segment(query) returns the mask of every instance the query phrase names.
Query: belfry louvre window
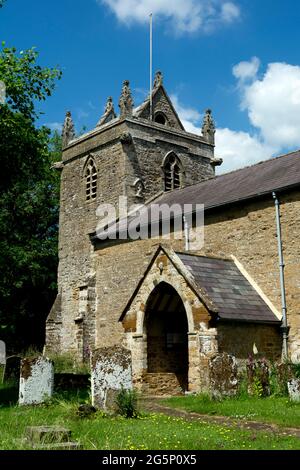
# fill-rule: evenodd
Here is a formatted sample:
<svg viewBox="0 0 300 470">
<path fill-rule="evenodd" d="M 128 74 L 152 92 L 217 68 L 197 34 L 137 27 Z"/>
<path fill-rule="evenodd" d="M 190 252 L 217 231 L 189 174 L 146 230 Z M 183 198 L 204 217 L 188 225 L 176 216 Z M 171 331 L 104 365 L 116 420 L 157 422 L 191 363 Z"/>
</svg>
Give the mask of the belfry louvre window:
<svg viewBox="0 0 300 470">
<path fill-rule="evenodd" d="M 96 199 L 97 195 L 97 169 L 95 163 L 93 159 L 90 159 L 88 163 L 85 171 L 86 185 L 86 200 L 88 201 Z"/>
<path fill-rule="evenodd" d="M 182 184 L 182 175 L 181 164 L 177 156 L 173 154 L 171 154 L 167 159 L 164 165 L 165 188 L 165 191 L 170 191 L 174 189 L 178 189 L 181 188 Z"/>
</svg>

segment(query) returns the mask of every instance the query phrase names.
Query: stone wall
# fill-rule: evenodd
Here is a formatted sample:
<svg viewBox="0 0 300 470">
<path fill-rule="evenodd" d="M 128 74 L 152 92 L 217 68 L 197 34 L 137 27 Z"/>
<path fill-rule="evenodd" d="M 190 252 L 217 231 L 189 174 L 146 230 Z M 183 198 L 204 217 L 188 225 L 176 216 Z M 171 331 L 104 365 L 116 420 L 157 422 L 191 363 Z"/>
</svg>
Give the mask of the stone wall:
<svg viewBox="0 0 300 470">
<path fill-rule="evenodd" d="M 145 189 L 144 196 L 145 201 L 164 190 L 164 181 L 163 162 L 166 156 L 171 150 L 175 152 L 181 163 L 184 170 L 183 177 L 183 185 L 187 186 L 209 178 L 214 176 L 214 171 L 210 163 L 208 150 L 196 151 L 186 142 L 177 140 L 177 142 L 162 141 L 158 141 L 157 136 L 157 132 L 155 132 L 156 139 L 154 135 L 147 139 L 140 134 L 134 140 L 134 144 L 126 147 L 127 158 L 126 163 L 127 179 L 129 187 L 127 193 L 130 194 L 130 185 L 134 178 L 138 177 L 143 181 Z"/>
<path fill-rule="evenodd" d="M 97 130 L 81 137 L 63 151 L 63 168 L 61 178 L 58 286 L 60 298 L 60 311 L 56 308 L 51 312 L 47 326 L 47 351 L 72 352 L 82 359 L 87 348 L 91 349 L 95 346 L 96 310 L 101 310 L 105 316 L 116 318 L 118 313 L 111 310 L 106 312 L 101 305 L 100 296 L 96 297 L 95 275 L 99 268 L 98 257 L 94 256 L 89 234 L 95 232 L 97 226 L 96 209 L 102 202 L 117 205 L 119 196 L 128 196 L 128 204 L 139 203 L 155 195 L 163 189 L 163 160 L 168 152 L 175 151 L 181 159 L 185 170 L 184 184 L 191 184 L 214 175 L 214 167 L 210 164 L 214 149 L 200 137 L 194 137 L 176 129 L 170 129 L 142 119 L 128 119 L 110 123 Z M 84 176 L 85 165 L 90 156 L 95 160 L 98 172 L 98 187 L 97 198 L 93 201 L 86 202 L 86 184 Z M 139 178 L 145 187 L 142 197 L 137 198 L 134 184 Z M 84 294 L 87 299 L 85 312 L 79 307 Z M 113 254 L 109 261 L 109 269 L 113 270 L 115 261 Z M 104 288 L 102 283 L 98 290 Z M 110 284 L 114 285 L 114 278 Z"/>
<path fill-rule="evenodd" d="M 217 255 L 234 255 L 277 309 L 280 313 L 281 307 L 279 265 L 277 246 L 275 209 L 271 193 L 267 199 L 226 208 L 205 215 L 205 250 L 207 254 L 213 253 Z M 283 247 L 285 264 L 285 272 L 288 318 L 288 322 L 291 328 L 289 337 L 290 351 L 293 360 L 300 360 L 300 291 L 299 287 L 300 271 L 300 191 L 294 191 L 280 196 L 281 204 L 281 216 Z"/>
<path fill-rule="evenodd" d="M 159 112 L 163 113 L 167 119 L 167 125 L 176 129 L 180 130 L 182 129 L 178 121 L 178 119 L 171 108 L 169 103 L 162 88 L 159 88 L 156 92 L 153 99 L 153 113 L 154 115 Z M 140 117 L 145 119 L 149 119 L 149 106 L 147 106 L 142 113 Z"/>
<path fill-rule="evenodd" d="M 185 370 L 186 366 L 186 352 L 184 348 L 181 350 L 167 350 L 165 338 L 161 336 L 152 336 L 147 335 L 148 347 L 148 368 L 149 372 L 158 372 L 171 371 L 179 373 Z M 150 355 L 149 354 L 149 348 L 151 348 Z M 186 334 L 186 332 L 182 332 Z"/>
<path fill-rule="evenodd" d="M 230 323 L 226 324 L 218 324 L 218 346 L 220 354 L 221 353 L 225 352 L 245 361 L 250 355 L 253 355 L 253 346 L 255 345 L 258 351 L 259 357 L 265 357 L 273 361 L 279 360 L 281 357 L 281 345 L 282 343 L 280 329 L 278 326 L 243 324 Z"/>
<path fill-rule="evenodd" d="M 180 377 L 177 376 L 173 373 L 148 373 L 143 375 L 143 382 L 141 387 L 141 391 L 144 395 L 149 396 L 162 396 L 183 395 L 184 389 L 181 385 Z"/>
<path fill-rule="evenodd" d="M 236 206 L 213 213 L 206 213 L 205 246 L 201 253 L 208 254 L 235 256 L 279 311 L 281 306 L 279 276 L 275 212 L 272 199 L 268 201 L 259 201 L 240 207 Z M 122 335 L 122 330 L 117 324 L 118 318 L 159 243 L 159 240 L 146 240 L 107 246 L 96 251 L 97 295 L 101 300 L 102 309 L 97 316 L 98 345 L 104 340 L 110 344 L 119 341 Z M 300 234 L 300 228 L 299 218 L 300 210 L 299 193 L 294 193 L 281 198 L 283 203 L 281 207 L 284 250 L 286 266 L 286 283 L 289 325 L 291 325 L 290 340 L 290 347 L 294 360 L 300 348 L 299 330 L 300 326 L 300 304 L 298 280 L 300 276 L 300 249 L 298 241 Z M 271 339 L 265 343 L 262 349 L 272 356 L 277 356 L 276 338 L 279 333 L 274 331 L 271 326 L 268 335 Z M 165 244 L 171 244 L 175 250 L 184 251 L 184 240 L 169 241 L 164 240 Z M 253 329 L 253 338 L 256 338 L 255 328 L 245 325 L 245 331 Z M 244 350 L 243 355 L 249 350 L 249 345 L 246 341 Z M 263 332 L 265 327 L 256 327 L 257 331 L 261 328 Z"/>
</svg>

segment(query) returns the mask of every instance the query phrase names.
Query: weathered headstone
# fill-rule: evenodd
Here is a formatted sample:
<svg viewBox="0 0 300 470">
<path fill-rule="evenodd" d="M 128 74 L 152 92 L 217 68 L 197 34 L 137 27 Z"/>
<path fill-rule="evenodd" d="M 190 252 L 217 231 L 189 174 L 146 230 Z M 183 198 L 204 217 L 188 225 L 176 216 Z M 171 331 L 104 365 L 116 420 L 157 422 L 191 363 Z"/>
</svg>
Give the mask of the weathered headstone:
<svg viewBox="0 0 300 470">
<path fill-rule="evenodd" d="M 210 384 L 211 392 L 212 396 L 218 398 L 224 396 L 232 396 L 236 395 L 238 388 L 238 378 L 237 380 L 238 370 L 237 363 L 235 357 L 224 353 L 225 354 L 220 354 L 210 359 L 209 367 L 210 369 Z"/>
<path fill-rule="evenodd" d="M 296 402 L 300 402 L 300 379 L 296 378 L 292 379 L 287 382 L 289 396 L 291 400 Z"/>
<path fill-rule="evenodd" d="M 32 359 L 23 359 L 21 363 L 19 394 L 19 405 L 30 405 L 43 403 L 47 399 L 52 396 L 54 384 L 54 369 L 52 361 L 44 357 L 40 357 Z"/>
<path fill-rule="evenodd" d="M 0 365 L 5 365 L 6 363 L 6 347 L 5 342 L 0 340 Z"/>
<path fill-rule="evenodd" d="M 3 383 L 4 379 L 5 368 L 6 360 L 6 346 L 4 341 L 0 341 L 0 384 Z"/>
<path fill-rule="evenodd" d="M 114 411 L 114 399 L 119 391 L 123 388 L 128 390 L 132 388 L 132 367 L 131 352 L 123 347 L 117 346 L 115 347 L 98 349 L 92 354 L 91 363 L 91 378 L 92 400 L 93 406 L 110 411 Z"/>
</svg>

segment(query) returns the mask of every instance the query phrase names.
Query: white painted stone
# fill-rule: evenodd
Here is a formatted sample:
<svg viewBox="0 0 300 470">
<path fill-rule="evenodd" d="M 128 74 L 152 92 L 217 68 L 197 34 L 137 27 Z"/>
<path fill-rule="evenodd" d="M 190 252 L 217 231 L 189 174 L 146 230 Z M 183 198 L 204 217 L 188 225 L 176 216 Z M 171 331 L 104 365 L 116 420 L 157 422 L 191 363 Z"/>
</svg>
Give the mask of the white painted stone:
<svg viewBox="0 0 300 470">
<path fill-rule="evenodd" d="M 5 365 L 6 363 L 6 346 L 4 341 L 0 341 L 0 365 Z"/>
<path fill-rule="evenodd" d="M 44 357 L 41 357 L 33 359 L 23 359 L 21 363 L 19 394 L 19 405 L 30 405 L 43 403 L 52 396 L 54 384 L 54 369 L 52 361 Z"/>
<path fill-rule="evenodd" d="M 106 406 L 106 399 L 109 391 L 117 391 L 123 388 L 128 390 L 132 388 L 132 377 L 131 352 L 123 347 L 118 346 L 111 348 L 102 348 L 95 351 L 92 357 L 91 372 L 91 381 L 92 403 L 95 407 L 104 409 Z"/>
<path fill-rule="evenodd" d="M 288 387 L 289 397 L 290 397 L 292 401 L 300 402 L 300 379 L 293 379 L 287 382 Z"/>
</svg>

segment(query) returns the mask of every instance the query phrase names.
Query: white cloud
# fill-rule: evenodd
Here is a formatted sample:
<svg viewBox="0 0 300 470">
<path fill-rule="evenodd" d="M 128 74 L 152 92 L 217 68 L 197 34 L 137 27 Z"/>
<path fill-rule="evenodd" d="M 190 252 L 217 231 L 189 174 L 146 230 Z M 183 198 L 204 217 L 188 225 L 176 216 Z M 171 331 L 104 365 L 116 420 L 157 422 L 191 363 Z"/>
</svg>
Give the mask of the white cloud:
<svg viewBox="0 0 300 470">
<path fill-rule="evenodd" d="M 258 78 L 260 63 L 258 57 L 254 57 L 248 62 L 241 62 L 233 67 L 233 74 L 238 80 L 239 90 L 241 94 L 241 108 L 248 113 L 249 122 L 256 130 L 254 134 L 234 131 L 227 129 L 219 129 L 216 138 L 216 151 L 224 160 L 221 171 L 244 166 L 269 158 L 274 155 L 296 148 L 300 148 L 300 67 L 283 63 L 270 63 L 262 77 Z"/>
<path fill-rule="evenodd" d="M 269 158 L 279 150 L 278 148 L 262 141 L 259 135 L 251 135 L 246 132 L 232 130 L 228 128 L 217 128 L 216 135 L 216 145 L 215 156 L 223 158 L 223 165 L 217 169 L 217 173 L 222 173 L 246 166 L 248 166 Z M 201 135 L 201 131 L 203 115 L 193 108 L 189 107 L 183 105 L 176 94 L 172 94 L 170 97 L 175 108 L 186 131 L 197 135 Z"/>
<path fill-rule="evenodd" d="M 254 164 L 260 161 L 270 158 L 278 149 L 271 146 L 260 140 L 260 139 L 257 135 L 251 136 L 248 132 L 236 131 L 226 128 L 219 128 L 216 133 L 216 156 L 223 158 L 223 165 L 218 169 L 218 173 L 222 173 Z"/>
<path fill-rule="evenodd" d="M 270 158 L 275 155 L 300 146 L 300 67 L 282 63 L 272 63 L 268 65 L 265 74 L 258 78 L 260 61 L 256 56 L 249 61 L 241 62 L 233 67 L 232 73 L 238 81 L 238 90 L 241 96 L 241 108 L 247 112 L 249 117 L 249 125 L 254 126 L 254 131 L 247 132 L 225 128 L 217 128 L 216 137 L 216 156 L 223 158 L 223 165 L 218 169 L 218 173 L 222 173 L 253 164 Z M 200 136 L 203 116 L 198 110 L 190 106 L 183 105 L 177 94 L 171 94 L 170 98 L 186 131 Z"/>
<path fill-rule="evenodd" d="M 187 107 L 182 104 L 179 100 L 178 95 L 174 94 L 170 94 L 170 98 L 186 131 L 194 134 L 201 135 L 201 125 L 200 123 L 202 116 L 197 110 L 191 107 Z"/>
<path fill-rule="evenodd" d="M 220 0 L 123 0 L 97 0 L 97 3 L 107 5 L 117 17 L 120 22 L 130 24 L 134 22 L 145 23 L 149 21 L 149 16 L 151 11 L 155 17 L 169 21 L 173 29 L 178 33 L 188 32 L 189 33 L 199 30 L 208 31 L 220 24 L 230 24 L 239 18 L 240 14 L 240 9 L 236 4 L 230 1 Z"/>
<path fill-rule="evenodd" d="M 238 81 L 238 89 L 241 100 L 241 109 L 247 112 L 249 119 L 249 125 L 255 129 L 251 132 L 244 132 L 227 128 L 218 128 L 216 135 L 216 155 L 223 158 L 224 162 L 218 172 L 224 172 L 252 164 L 270 158 L 275 155 L 300 147 L 300 66 L 283 63 L 268 63 L 265 73 L 258 77 L 260 62 L 256 56 L 249 61 L 241 62 L 233 67 L 232 73 Z M 179 101 L 175 94 L 173 101 L 186 129 L 199 135 L 201 126 L 199 113 L 191 108 L 185 108 Z"/>
<path fill-rule="evenodd" d="M 191 122 L 187 120 L 181 119 L 181 121 L 184 127 L 187 132 L 192 133 L 198 135 L 202 134 L 201 133 L 201 126 L 197 127 L 196 125 Z"/>
<path fill-rule="evenodd" d="M 201 118 L 203 116 L 196 110 L 193 108 L 182 105 L 179 101 L 178 95 L 174 94 L 170 94 L 170 98 L 177 112 L 180 117 L 180 119 L 189 121 L 197 123 Z"/>
<path fill-rule="evenodd" d="M 223 158 L 223 165 L 218 169 L 218 173 L 224 173 L 240 167 L 247 166 L 270 157 L 276 150 L 271 146 L 261 142 L 258 136 L 252 136 L 246 132 L 236 131 L 225 128 L 218 128 L 216 132 L 216 156 Z M 173 104 L 186 131 L 197 135 L 201 135 L 201 131 L 203 115 L 193 108 L 184 106 L 180 101 L 177 94 L 172 94 L 170 97 Z"/>
<path fill-rule="evenodd" d="M 253 57 L 250 61 L 243 61 L 238 64 L 234 66 L 232 71 L 234 76 L 243 83 L 246 80 L 252 79 L 256 78 L 260 65 L 260 61 L 257 57 Z"/>
<path fill-rule="evenodd" d="M 45 126 L 49 128 L 53 131 L 57 131 L 61 132 L 62 130 L 62 123 L 56 122 L 52 122 L 50 123 L 46 123 Z"/>
<path fill-rule="evenodd" d="M 237 5 L 231 2 L 225 2 L 221 7 L 221 19 L 226 23 L 230 23 L 239 18 L 240 14 L 240 10 L 237 6 Z"/>
<path fill-rule="evenodd" d="M 250 84 L 245 86 L 242 91 L 242 100 L 243 106 L 247 111 L 251 124 L 260 130 L 262 140 L 268 144 L 271 144 L 282 149 L 287 148 L 300 147 L 300 67 L 283 63 L 272 63 L 268 65 L 265 75 L 261 79 L 256 79 Z"/>
</svg>

